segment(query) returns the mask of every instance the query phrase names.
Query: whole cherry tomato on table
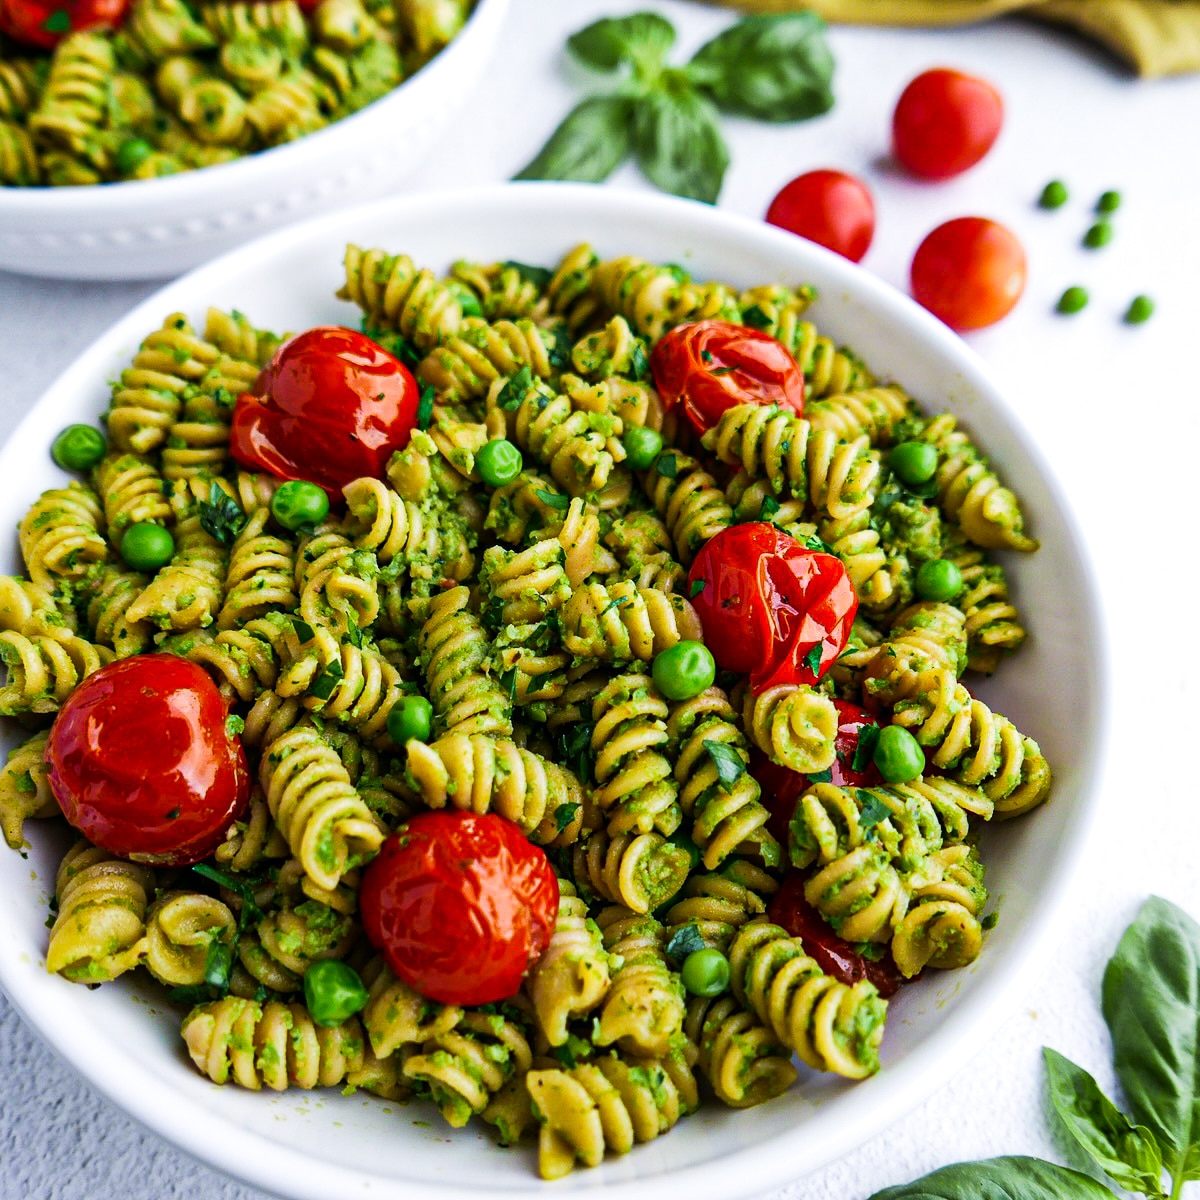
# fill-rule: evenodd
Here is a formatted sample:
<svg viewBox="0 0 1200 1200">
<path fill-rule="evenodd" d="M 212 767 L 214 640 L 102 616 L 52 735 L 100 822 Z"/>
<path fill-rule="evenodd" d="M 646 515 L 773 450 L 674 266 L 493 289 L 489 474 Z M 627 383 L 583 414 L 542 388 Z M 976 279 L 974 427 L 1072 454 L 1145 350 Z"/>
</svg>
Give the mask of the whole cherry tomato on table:
<svg viewBox="0 0 1200 1200">
<path fill-rule="evenodd" d="M 151 654 L 115 660 L 86 678 L 66 701 L 53 723 L 46 748 L 50 784 L 68 822 L 95 844 L 121 857 L 145 863 L 181 866 L 198 862 L 215 850 L 248 803 L 250 781 L 242 744 L 226 730 L 227 707 L 208 674 L 200 666 L 170 654 Z"/>
<path fill-rule="evenodd" d="M 800 938 L 806 952 L 824 972 L 849 985 L 864 979 L 873 984 L 883 997 L 892 996 L 906 981 L 892 961 L 890 951 L 877 961 L 866 959 L 848 942 L 840 938 L 804 896 L 805 873 L 791 870 L 768 907 L 768 919 L 785 929 L 791 936 Z"/>
<path fill-rule="evenodd" d="M 987 81 L 955 70 L 941 68 L 923 72 L 908 84 L 897 103 L 893 117 L 893 151 L 897 159 L 912 173 L 924 179 L 939 180 L 955 176 L 975 165 L 986 155 L 998 137 L 1003 121 L 1003 103 L 1000 93 Z"/>
<path fill-rule="evenodd" d="M 762 332 L 727 321 L 712 319 L 674 327 L 659 340 L 651 354 L 650 364 L 656 388 L 668 407 L 680 402 L 691 425 L 701 434 L 716 425 L 726 409 L 748 403 L 776 405 L 802 414 L 804 398 L 804 376 L 792 355 L 779 341 Z"/>
<path fill-rule="evenodd" d="M 963 217 L 945 223 L 928 234 L 913 257 L 910 274 L 912 295 L 920 304 L 955 330 L 966 331 L 989 326 L 1009 314 L 1023 292 L 1026 276 L 1026 257 L 1020 242 L 1005 226 L 984 217 Z"/>
<path fill-rule="evenodd" d="M 731 526 L 710 539 L 699 552 L 689 572 L 689 592 L 704 629 L 704 640 L 721 668 L 748 675 L 754 693 L 781 683 L 812 684 L 819 680 L 845 647 L 859 602 L 842 562 L 834 555 L 810 550 L 772 524 L 757 522 Z"/>
<path fill-rule="evenodd" d="M 824 169 L 805 173 L 787 183 L 773 199 L 766 214 L 766 221 L 828 248 L 854 262 L 860 262 L 871 244 L 875 227 L 875 210 L 871 193 L 862 181 L 844 172 Z"/>
<path fill-rule="evenodd" d="M 490 1003 L 515 996 L 526 973 L 549 943 L 558 916 L 559 884 L 544 852 L 527 840 L 516 825 L 497 815 L 441 811 L 419 813 L 386 840 L 379 854 L 364 871 L 359 901 L 365 931 L 396 976 L 428 998 L 444 1003 L 470 1005 Z"/>
<path fill-rule="evenodd" d="M 124 16 L 130 0 L 0 0 L 0 32 L 21 43 L 49 50 L 70 33 L 99 26 L 116 27 Z"/>
<path fill-rule="evenodd" d="M 264 470 L 284 480 L 306 480 L 322 486 L 334 501 L 339 500 L 342 486 L 363 476 L 381 477 L 392 453 L 406 446 L 416 421 L 420 393 L 410 371 L 383 348 L 360 333 L 345 328 L 328 326 L 311 329 L 285 342 L 258 377 L 253 393 L 238 397 L 231 427 L 231 451 L 235 460 L 254 470 Z"/>
</svg>

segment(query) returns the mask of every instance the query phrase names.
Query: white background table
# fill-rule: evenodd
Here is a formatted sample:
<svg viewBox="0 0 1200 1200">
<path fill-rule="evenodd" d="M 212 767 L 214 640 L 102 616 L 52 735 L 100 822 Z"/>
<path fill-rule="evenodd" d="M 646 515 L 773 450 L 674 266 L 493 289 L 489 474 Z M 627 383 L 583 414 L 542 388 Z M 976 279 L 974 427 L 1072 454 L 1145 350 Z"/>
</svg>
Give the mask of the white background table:
<svg viewBox="0 0 1200 1200">
<path fill-rule="evenodd" d="M 1025 997 L 946 1087 L 855 1153 L 779 1193 L 814 1200 L 855 1200 L 954 1160 L 1010 1153 L 1039 1154 L 1078 1164 L 1049 1129 L 1039 1048 L 1048 1043 L 1112 1083 L 1106 1034 L 1098 1012 L 1099 975 L 1118 937 L 1146 894 L 1162 894 L 1200 916 L 1199 653 L 1193 624 L 1200 571 L 1194 515 L 1200 467 L 1200 391 L 1192 358 L 1199 337 L 1197 199 L 1200 194 L 1200 77 L 1140 83 L 1106 55 L 1066 33 L 1015 20 L 955 31 L 834 29 L 837 107 L 820 120 L 782 127 L 727 121 L 732 160 L 720 204 L 759 217 L 780 185 L 805 169 L 836 166 L 866 177 L 875 192 L 880 222 L 864 267 L 903 289 L 912 252 L 925 231 L 953 216 L 975 214 L 1001 219 L 1023 238 L 1031 267 L 1026 295 L 1009 319 L 971 338 L 1059 473 L 1086 533 L 1106 598 L 1116 707 L 1098 822 L 1054 953 L 1031 972 Z M 263 1195 L 194 1162 L 135 1124 L 61 1063 L 0 997 L 0 1195 L 5 1200 L 262 1200 Z M 565 36 L 597 17 L 635 10 L 637 0 L 514 0 L 502 47 L 469 115 L 408 181 L 412 190 L 504 180 L 524 165 L 579 94 L 585 74 L 565 62 Z M 155 285 L 50 283 L 0 273 L 0 436 L 6 436 L 49 382 L 81 349 Z M 982 165 L 956 180 L 933 186 L 906 179 L 886 160 L 891 109 L 905 82 L 921 70 L 944 64 L 988 76 L 1006 96 L 1006 122 L 1000 141 Z M 685 55 L 734 18 L 729 13 L 672 0 L 651 3 L 676 23 Z M 1108 187 L 1123 193 L 1113 244 L 1098 253 L 1079 246 L 1095 198 Z M 1159 311 L 1148 325 L 1130 329 L 1119 322 L 1127 300 L 1142 291 L 1155 297 Z M 1088 286 L 1093 303 L 1072 319 L 1054 315 L 1053 302 L 1070 283 Z M 1064 178 L 1073 198 L 1055 214 L 1034 204 L 1044 182 Z M 645 188 L 633 168 L 624 168 L 607 186 Z M 1071 721 L 1072 696 L 1063 695 L 1062 720 Z"/>
</svg>

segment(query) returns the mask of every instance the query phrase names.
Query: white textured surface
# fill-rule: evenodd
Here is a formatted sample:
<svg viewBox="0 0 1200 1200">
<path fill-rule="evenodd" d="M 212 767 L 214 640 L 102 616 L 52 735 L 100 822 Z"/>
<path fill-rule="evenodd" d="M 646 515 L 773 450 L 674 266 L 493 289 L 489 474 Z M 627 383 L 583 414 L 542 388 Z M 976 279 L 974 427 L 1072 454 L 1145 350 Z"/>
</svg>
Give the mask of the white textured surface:
<svg viewBox="0 0 1200 1200">
<path fill-rule="evenodd" d="M 783 181 L 811 166 L 839 166 L 866 176 L 875 188 L 881 225 L 865 265 L 899 287 L 918 237 L 943 218 L 971 213 L 995 216 L 1018 230 L 1031 257 L 1027 298 L 1007 321 L 973 338 L 1056 465 L 1084 521 L 1106 592 L 1117 675 L 1117 740 L 1110 754 L 1100 821 L 1058 951 L 1020 1006 L 943 1091 L 854 1154 L 780 1194 L 814 1200 L 852 1200 L 955 1159 L 1017 1152 L 1062 1156 L 1046 1125 L 1039 1048 L 1050 1043 L 1109 1081 L 1106 1040 L 1095 1002 L 1102 965 L 1143 896 L 1156 891 L 1200 914 L 1200 873 L 1196 853 L 1195 715 L 1199 699 L 1186 631 L 1176 634 L 1178 598 L 1189 591 L 1200 395 L 1194 380 L 1195 277 L 1194 198 L 1200 188 L 1200 166 L 1190 142 L 1200 116 L 1200 79 L 1141 84 L 1127 80 L 1108 60 L 1068 37 L 1015 22 L 953 33 L 836 30 L 838 107 L 819 122 L 771 128 L 728 122 L 734 158 L 721 203 L 757 216 Z M 160 1200 L 165 1197 L 260 1200 L 263 1193 L 238 1185 L 172 1150 L 99 1098 L 48 1051 L 0 998 L 0 1196 L 5 1200 Z M 597 14 L 636 7 L 593 0 L 516 0 L 487 99 L 408 183 L 413 189 L 502 179 L 523 164 L 575 97 L 575 72 L 557 55 L 564 36 Z M 976 171 L 943 186 L 917 185 L 897 176 L 882 160 L 891 105 L 906 79 L 924 67 L 945 64 L 977 70 L 1001 86 L 1009 105 L 1006 129 L 993 153 Z M 6 432 L 55 374 L 94 336 L 151 289 L 145 286 L 48 283 L 0 275 L 0 432 Z M 1097 254 L 1077 248 L 1092 198 L 1109 186 L 1125 193 L 1113 246 Z M 663 4 L 688 51 L 730 18 L 676 1 Z M 1156 297 L 1160 311 L 1148 325 L 1132 331 L 1118 323 L 1127 298 L 1142 290 Z M 1052 316 L 1053 299 L 1072 282 L 1090 287 L 1093 305 L 1072 320 Z M 1066 179 L 1074 200 L 1056 214 L 1040 213 L 1031 201 L 1052 176 Z M 626 169 L 609 186 L 644 186 Z M 1062 697 L 1064 720 L 1070 720 L 1071 696 Z"/>
</svg>

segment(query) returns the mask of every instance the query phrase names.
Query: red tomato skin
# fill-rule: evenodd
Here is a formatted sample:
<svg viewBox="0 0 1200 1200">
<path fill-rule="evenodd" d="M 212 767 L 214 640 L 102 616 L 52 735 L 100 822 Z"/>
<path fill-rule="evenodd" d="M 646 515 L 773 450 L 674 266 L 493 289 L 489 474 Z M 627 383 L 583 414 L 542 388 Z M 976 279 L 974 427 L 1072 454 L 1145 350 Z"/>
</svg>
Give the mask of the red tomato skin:
<svg viewBox="0 0 1200 1200">
<path fill-rule="evenodd" d="M 359 896 L 364 929 L 394 974 L 429 999 L 457 1005 L 477 1005 L 502 1001 L 518 993 L 524 976 L 549 943 L 558 914 L 559 884 L 544 852 L 527 840 L 516 825 L 496 815 L 440 811 L 417 814 L 388 839 L 364 872 Z"/>
<path fill-rule="evenodd" d="M 201 861 L 215 850 L 248 805 L 250 778 L 241 742 L 226 732 L 227 707 L 210 677 L 200 666 L 168 653 L 117 659 L 86 678 L 64 703 L 51 728 L 46 749 L 50 785 L 68 822 L 96 845 L 128 860 L 180 867 Z"/>
<path fill-rule="evenodd" d="M 832 555 L 807 549 L 770 523 L 755 522 L 731 526 L 711 539 L 699 552 L 689 572 L 689 594 L 703 624 L 705 643 L 713 653 L 719 667 L 748 676 L 754 694 L 781 683 L 815 684 L 845 647 L 859 602 L 841 560 Z M 814 646 L 821 647 L 816 671 L 804 661 Z"/>
<path fill-rule="evenodd" d="M 763 332 L 723 320 L 713 319 L 673 327 L 660 339 L 651 352 L 650 365 L 656 388 L 667 406 L 681 403 L 689 423 L 701 434 L 717 424 L 724 410 L 745 403 L 777 405 L 802 415 L 804 400 L 804 376 L 792 355 L 779 341 Z"/>
<path fill-rule="evenodd" d="M 409 369 L 362 333 L 340 327 L 324 326 L 308 330 L 283 344 L 260 374 L 253 392 L 238 397 L 232 420 L 231 451 L 236 461 L 253 470 L 264 470 L 284 480 L 304 479 L 322 486 L 334 502 L 339 501 L 342 486 L 363 476 L 382 477 L 391 454 L 407 445 L 416 417 L 420 393 Z"/>
<path fill-rule="evenodd" d="M 820 169 L 800 175 L 785 185 L 773 199 L 766 214 L 766 221 L 825 247 L 854 262 L 860 262 L 869 248 L 873 238 L 876 220 L 873 198 L 865 184 L 856 177 L 836 170 Z"/>
<path fill-rule="evenodd" d="M 129 0 L 0 0 L 0 32 L 23 44 L 51 50 L 69 33 L 101 26 L 115 27 L 119 25 L 129 5 Z M 49 29 L 46 25 L 59 13 L 65 14 L 68 22 L 67 28 L 60 31 Z"/>
<path fill-rule="evenodd" d="M 1003 122 L 1003 101 L 999 92 L 987 81 L 952 69 L 940 68 L 923 72 L 908 84 L 898 100 L 893 116 L 892 142 L 894 155 L 905 168 L 922 179 L 941 180 L 956 176 L 978 163 L 989 151 L 999 135 Z"/>
<path fill-rule="evenodd" d="M 791 869 L 768 907 L 768 919 L 786 929 L 789 934 L 802 940 L 805 951 L 825 973 L 848 985 L 866 979 L 885 997 L 893 996 L 907 980 L 897 970 L 889 952 L 876 962 L 866 959 L 854 949 L 853 945 L 838 936 L 815 908 L 809 904 L 804 895 L 805 874 Z"/>
<path fill-rule="evenodd" d="M 910 281 L 913 298 L 949 326 L 961 332 L 987 327 L 1002 319 L 1013 309 L 1023 293 L 1026 277 L 1025 252 L 1015 235 L 1002 225 L 987 218 L 965 217 L 952 220 L 932 230 L 920 244 L 911 264 Z"/>
</svg>

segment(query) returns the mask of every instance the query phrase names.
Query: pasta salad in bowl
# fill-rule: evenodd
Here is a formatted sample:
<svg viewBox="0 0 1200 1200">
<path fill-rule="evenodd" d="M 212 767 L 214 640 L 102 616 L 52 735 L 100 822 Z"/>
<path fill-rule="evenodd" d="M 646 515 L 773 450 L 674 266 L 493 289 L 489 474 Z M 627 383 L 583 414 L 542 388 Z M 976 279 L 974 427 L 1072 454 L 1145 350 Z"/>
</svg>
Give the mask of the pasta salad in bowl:
<svg viewBox="0 0 1200 1200">
<path fill-rule="evenodd" d="M 375 205 L 288 230 L 163 289 L 102 338 L 48 393 L 4 453 L 43 464 L 25 497 L 6 497 L 20 544 L 0 581 L 0 709 L 13 750 L 0 777 L 0 825 L 13 852 L 0 860 L 16 909 L 0 948 L 0 977 L 20 1009 L 99 1087 L 170 1140 L 235 1174 L 284 1195 L 528 1192 L 560 1177 L 647 1194 L 669 1175 L 703 1197 L 763 1190 L 852 1148 L 934 1087 L 1003 1011 L 1054 923 L 1088 819 L 1106 683 L 1087 566 L 1049 472 L 967 350 L 927 315 L 828 252 L 697 204 L 560 185 L 522 185 Z"/>
</svg>

